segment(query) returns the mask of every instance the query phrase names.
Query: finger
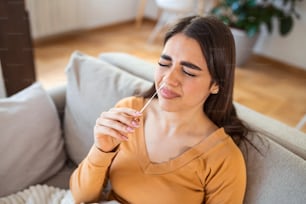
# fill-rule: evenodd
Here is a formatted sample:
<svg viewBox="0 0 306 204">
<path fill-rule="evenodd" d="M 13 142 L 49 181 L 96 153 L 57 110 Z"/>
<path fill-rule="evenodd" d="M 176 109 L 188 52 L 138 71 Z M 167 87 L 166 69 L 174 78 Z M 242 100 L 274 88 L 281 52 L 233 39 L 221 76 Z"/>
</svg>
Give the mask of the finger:
<svg viewBox="0 0 306 204">
<path fill-rule="evenodd" d="M 119 121 L 112 120 L 103 118 L 104 119 L 99 118 L 96 124 L 97 125 L 103 126 L 114 129 L 115 130 L 122 133 L 126 134 L 134 132 L 135 127 L 129 124 L 125 124 Z"/>
<path fill-rule="evenodd" d="M 126 114 L 126 115 L 134 117 L 139 117 L 143 114 L 138 111 L 134 109 L 124 107 L 120 107 L 118 108 L 114 108 L 110 109 L 110 112 L 114 112 Z"/>
<path fill-rule="evenodd" d="M 103 120 L 117 121 L 125 125 L 133 128 L 138 127 L 139 127 L 139 123 L 140 121 L 139 117 L 137 117 L 131 116 L 121 112 L 113 112 L 109 111 L 107 112 L 103 112 L 96 122 L 98 124 L 102 124 L 107 125 Z"/>
<path fill-rule="evenodd" d="M 108 136 L 118 139 L 120 141 L 126 141 L 128 139 L 127 135 L 114 129 L 104 126 L 100 125 L 96 125 L 94 128 L 94 132 L 97 139 L 99 140 L 99 138 L 104 137 L 107 135 Z"/>
</svg>

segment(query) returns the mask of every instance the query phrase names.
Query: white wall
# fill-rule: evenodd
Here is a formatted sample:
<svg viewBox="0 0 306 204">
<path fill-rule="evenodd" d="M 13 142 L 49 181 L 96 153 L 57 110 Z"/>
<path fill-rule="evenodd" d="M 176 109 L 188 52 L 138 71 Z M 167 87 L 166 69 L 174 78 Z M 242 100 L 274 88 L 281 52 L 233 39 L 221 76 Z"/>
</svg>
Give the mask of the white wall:
<svg viewBox="0 0 306 204">
<path fill-rule="evenodd" d="M 67 32 L 81 28 L 83 24 L 83 15 L 81 11 L 81 7 L 80 2 L 82 1 L 76 0 L 26 0 L 26 7 L 28 11 L 30 19 L 31 33 L 33 38 L 35 39 L 49 36 L 54 34 L 58 34 L 63 32 Z"/>
<path fill-rule="evenodd" d="M 93 28 L 112 24 L 126 21 L 131 20 L 135 18 L 137 12 L 138 0 L 85 0 L 87 1 L 81 0 L 83 3 L 83 7 L 82 12 L 84 12 L 84 28 Z"/>
<path fill-rule="evenodd" d="M 47 37 L 57 34 L 79 30 L 93 28 L 131 20 L 135 18 L 137 12 L 138 0 L 67 0 L 26 0 L 26 7 L 30 16 L 30 20 L 32 37 L 35 39 Z"/>
<path fill-rule="evenodd" d="M 291 33 L 284 37 L 280 36 L 276 29 L 272 35 L 270 35 L 266 32 L 262 33 L 259 38 L 254 50 L 255 53 L 275 59 L 279 61 L 293 65 L 305 70 L 306 70 L 306 0 L 301 2 L 297 2 L 298 7 L 297 9 L 301 16 L 300 20 L 295 20 L 295 24 L 293 29 Z"/>
</svg>

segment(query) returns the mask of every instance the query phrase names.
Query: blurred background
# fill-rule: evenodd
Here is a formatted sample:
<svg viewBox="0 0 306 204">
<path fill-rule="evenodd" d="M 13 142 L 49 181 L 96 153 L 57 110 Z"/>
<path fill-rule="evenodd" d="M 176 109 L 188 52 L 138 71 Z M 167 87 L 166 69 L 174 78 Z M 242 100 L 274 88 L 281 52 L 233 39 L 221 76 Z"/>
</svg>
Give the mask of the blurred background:
<svg viewBox="0 0 306 204">
<path fill-rule="evenodd" d="M 261 113 L 306 132 L 306 30 L 306 2 L 302 0 L 279 0 L 271 1 L 249 0 L 244 2 L 231 0 L 224 1 L 212 0 L 85 0 L 0 0 L 0 44 L 0 57 L 1 62 L 0 77 L 0 97 L 7 97 L 17 92 L 35 81 L 40 81 L 47 90 L 66 83 L 65 68 L 73 51 L 77 50 L 96 57 L 103 52 L 123 52 L 131 54 L 153 63 L 157 63 L 162 47 L 162 38 L 169 23 L 180 17 L 188 15 L 215 15 L 231 27 L 234 35 L 237 47 L 237 66 L 234 97 L 236 101 Z"/>
</svg>

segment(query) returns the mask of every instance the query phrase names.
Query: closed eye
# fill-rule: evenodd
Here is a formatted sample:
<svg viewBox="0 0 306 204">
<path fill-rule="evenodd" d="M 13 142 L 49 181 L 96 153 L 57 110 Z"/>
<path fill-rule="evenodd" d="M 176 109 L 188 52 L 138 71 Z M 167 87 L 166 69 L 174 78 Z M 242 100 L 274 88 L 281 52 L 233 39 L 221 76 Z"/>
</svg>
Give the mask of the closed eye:
<svg viewBox="0 0 306 204">
<path fill-rule="evenodd" d="M 182 72 L 186 75 L 192 77 L 196 77 L 196 75 L 194 74 L 189 73 L 191 72 L 185 71 L 185 68 L 182 68 Z M 158 61 L 158 65 L 161 67 L 169 67 L 172 65 L 170 64 L 166 64 L 159 62 Z M 188 66 L 187 70 L 189 68 Z"/>
<path fill-rule="evenodd" d="M 183 69 L 183 73 L 187 75 L 192 77 L 196 77 L 196 75 L 194 74 L 190 74 L 192 73 L 187 72 L 184 70 Z"/>
<path fill-rule="evenodd" d="M 162 67 L 169 67 L 170 65 L 169 64 L 165 64 L 158 62 L 158 65 Z"/>
</svg>

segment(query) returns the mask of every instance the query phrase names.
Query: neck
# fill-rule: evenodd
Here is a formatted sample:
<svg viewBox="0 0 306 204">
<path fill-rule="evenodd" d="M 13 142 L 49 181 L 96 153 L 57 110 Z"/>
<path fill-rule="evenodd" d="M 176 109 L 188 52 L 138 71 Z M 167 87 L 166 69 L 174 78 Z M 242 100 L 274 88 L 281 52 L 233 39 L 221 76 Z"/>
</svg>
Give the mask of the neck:
<svg viewBox="0 0 306 204">
<path fill-rule="evenodd" d="M 179 135 L 183 133 L 188 133 L 198 131 L 203 131 L 203 129 L 209 129 L 213 127 L 211 126 L 215 126 L 210 120 L 204 113 L 201 109 L 197 109 L 187 110 L 176 112 L 169 112 L 159 109 L 158 114 L 159 119 L 161 126 L 161 128 L 165 131 L 169 133 L 169 135 Z"/>
</svg>

